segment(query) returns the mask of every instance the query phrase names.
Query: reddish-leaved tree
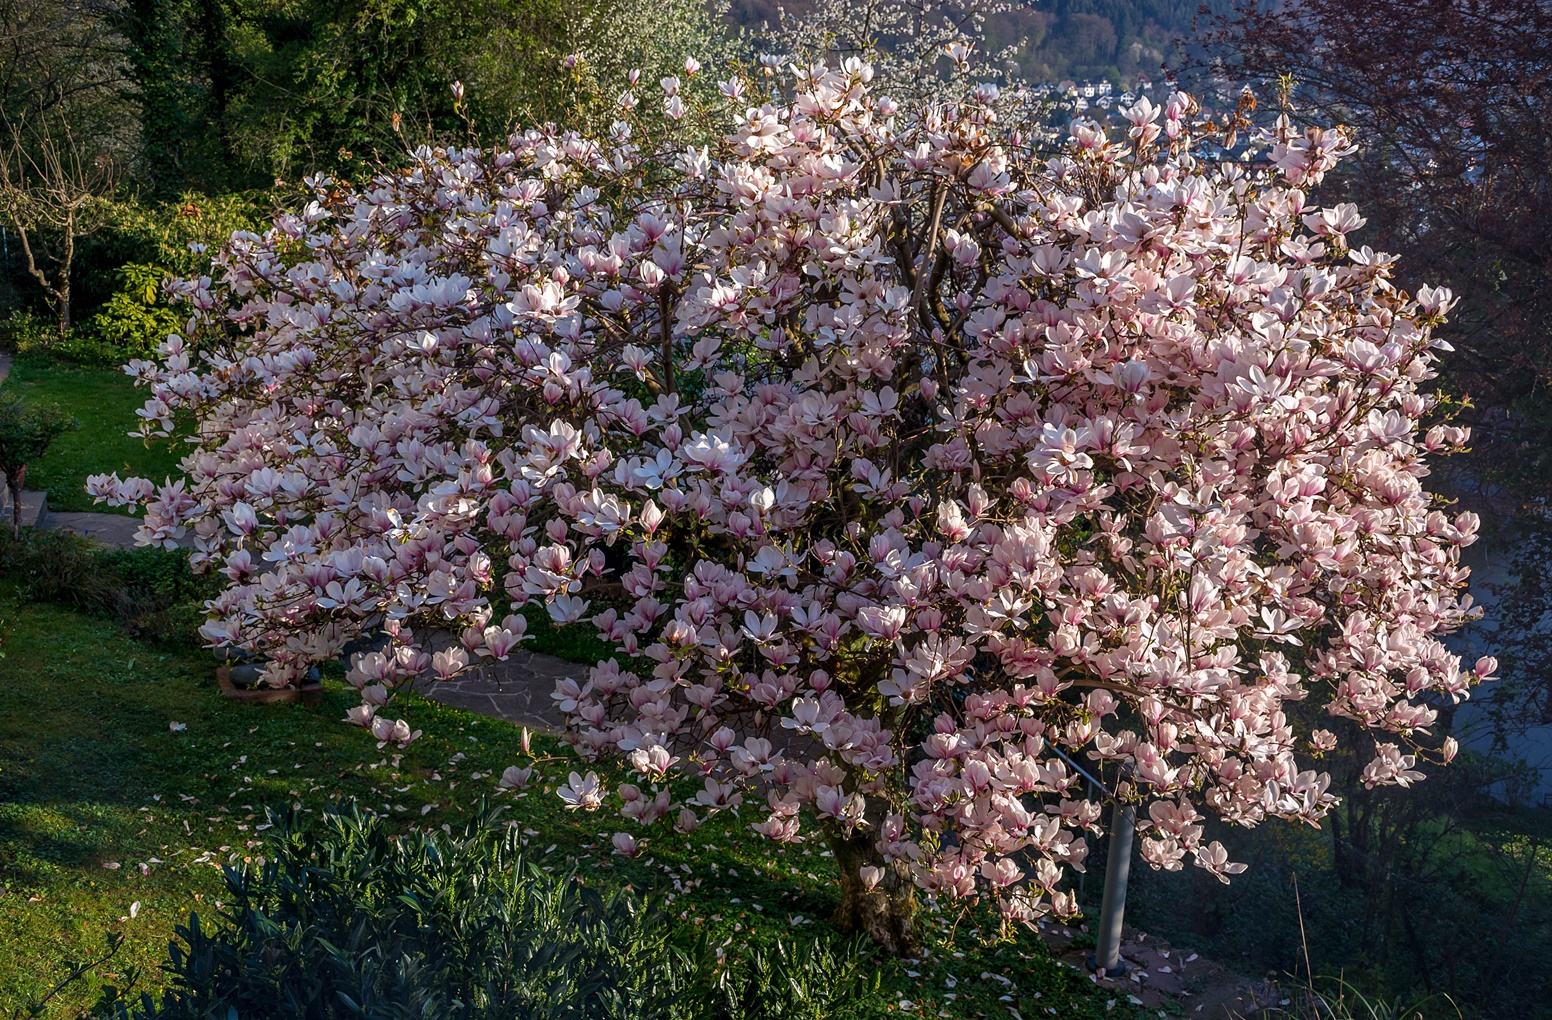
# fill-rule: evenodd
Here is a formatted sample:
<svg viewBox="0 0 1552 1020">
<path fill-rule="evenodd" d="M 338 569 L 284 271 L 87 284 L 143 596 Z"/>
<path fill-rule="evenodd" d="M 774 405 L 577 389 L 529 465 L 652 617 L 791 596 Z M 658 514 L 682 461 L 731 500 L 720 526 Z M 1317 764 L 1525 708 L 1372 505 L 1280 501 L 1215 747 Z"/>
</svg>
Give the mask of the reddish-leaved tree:
<svg viewBox="0 0 1552 1020">
<path fill-rule="evenodd" d="M 1541 453 L 1545 414 L 1527 407 L 1552 378 L 1552 232 L 1544 227 L 1552 216 L 1552 4 L 1544 0 L 1298 0 L 1269 10 L 1257 3 L 1217 22 L 1206 43 L 1216 72 L 1238 83 L 1282 84 L 1305 123 L 1353 125 L 1362 145 L 1327 181 L 1323 194 L 1358 203 L 1368 220 L 1364 240 L 1406 252 L 1408 277 L 1454 286 L 1464 297 L 1443 334 L 1458 350 L 1449 367 L 1451 391 L 1468 393 L 1477 404 L 1477 441 L 1492 462 L 1474 456 L 1474 475 L 1522 482 L 1544 492 L 1547 466 Z"/>
</svg>

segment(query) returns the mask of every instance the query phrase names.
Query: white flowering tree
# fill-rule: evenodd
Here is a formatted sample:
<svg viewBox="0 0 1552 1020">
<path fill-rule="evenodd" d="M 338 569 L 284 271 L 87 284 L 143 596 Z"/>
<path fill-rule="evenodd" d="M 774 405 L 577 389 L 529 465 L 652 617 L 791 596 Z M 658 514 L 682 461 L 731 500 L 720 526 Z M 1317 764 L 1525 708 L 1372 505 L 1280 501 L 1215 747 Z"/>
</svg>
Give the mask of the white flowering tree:
<svg viewBox="0 0 1552 1020">
<path fill-rule="evenodd" d="M 181 415 L 196 421 L 184 482 L 92 479 L 102 499 L 146 504 L 142 542 L 190 548 L 193 565 L 228 577 L 203 635 L 268 656 L 270 682 L 288 684 L 362 634 L 386 632 L 385 649 L 353 655 L 349 676 L 364 698 L 351 720 L 400 745 L 417 736 L 393 700 L 399 690 L 506 657 L 525 636 L 520 607 L 541 602 L 557 624 L 593 627 L 619 654 L 557 689 L 568 740 L 584 759 L 618 759 L 635 780 L 611 790 L 591 771 L 559 790 L 581 810 L 614 804 L 638 824 L 670 818 L 683 829 L 742 802 L 756 832 L 780 842 L 822 837 L 840 865 L 841 923 L 902 951 L 913 944 L 916 898 L 989 898 L 1014 921 L 1077 908 L 1063 881 L 1102 815 L 1070 762 L 1130 775 L 1118 792 L 1138 802 L 1147 863 L 1174 870 L 1188 860 L 1223 879 L 1243 868 L 1203 832 L 1208 813 L 1246 827 L 1272 817 L 1317 822 L 1335 801 L 1316 759 L 1341 744 L 1369 757 L 1365 782 L 1407 785 L 1455 749 L 1429 732 L 1439 703 L 1465 697 L 1495 664 L 1464 668 L 1440 639 L 1472 616 L 1459 554 L 1478 528 L 1471 514 L 1450 515 L 1423 487 L 1427 458 L 1464 444 L 1427 393 L 1447 291 L 1400 292 L 1389 282 L 1394 256 L 1345 245 L 1358 211 L 1311 207 L 1305 193 L 1350 147 L 1341 132 L 1275 133 L 1263 164 L 1202 160 L 1189 96 L 1136 104 L 1116 127 L 1080 121 L 1054 159 L 998 125 L 998 89 L 983 85 L 962 102 L 904 108 L 869 90 L 869 67 L 854 61 L 720 86 L 728 111 L 685 110 L 677 81 L 664 82 L 667 118 L 725 116 L 726 136 L 707 149 L 633 129 L 631 94 L 609 137 L 531 130 L 494 149 L 427 150 L 360 188 L 314 179 L 315 201 L 261 235 L 236 234 L 208 278 L 181 284 L 191 317 L 157 362 L 130 366 L 150 392 L 143 430 L 163 437 Z"/>
</svg>

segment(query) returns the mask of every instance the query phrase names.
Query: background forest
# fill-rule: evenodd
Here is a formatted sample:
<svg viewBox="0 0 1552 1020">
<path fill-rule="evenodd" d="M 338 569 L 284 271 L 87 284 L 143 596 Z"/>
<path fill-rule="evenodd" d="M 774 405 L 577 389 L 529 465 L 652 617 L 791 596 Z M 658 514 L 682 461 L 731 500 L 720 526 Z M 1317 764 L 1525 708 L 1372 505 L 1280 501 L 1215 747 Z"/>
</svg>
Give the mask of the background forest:
<svg viewBox="0 0 1552 1020">
<path fill-rule="evenodd" d="M 1552 578 L 1551 463 L 1552 295 L 1552 5 L 1545 0 L 1302 0 L 1273 5 L 1191 0 L 1044 0 L 965 8 L 931 2 L 618 0 L 0 0 L 0 348 L 73 366 L 110 366 L 149 352 L 179 321 L 161 293 L 166 278 L 203 272 L 210 247 L 298 201 L 309 173 L 358 181 L 418 144 L 492 137 L 530 124 L 600 118 L 633 67 L 652 84 L 694 55 L 712 70 L 793 44 L 841 48 L 837 20 L 887 5 L 907 21 L 950 22 L 982 37 L 990 74 L 1033 84 L 1108 80 L 1119 91 L 1173 77 L 1230 117 L 1351 125 L 1360 151 L 1320 187 L 1318 203 L 1356 202 L 1368 222 L 1352 242 L 1403 253 L 1402 285 L 1445 284 L 1464 298 L 1444 335 L 1455 348 L 1437 385 L 1475 433 L 1475 447 L 1438 486 L 1489 522 L 1479 597 L 1493 607 L 1488 621 L 1463 641 L 1502 657 L 1505 677 L 1484 707 L 1448 708 L 1444 719 L 1468 748 L 1461 765 L 1409 792 L 1364 790 L 1357 759 L 1329 763 L 1345 802 L 1322 830 L 1251 832 L 1250 873 L 1225 888 L 1203 873 L 1140 875 L 1131 918 L 1252 974 L 1341 974 L 1385 995 L 1449 995 L 1469 1017 L 1552 1017 L 1552 809 L 1542 754 L 1552 753 Z M 1057 89 L 1051 122 L 1073 116 Z"/>
</svg>

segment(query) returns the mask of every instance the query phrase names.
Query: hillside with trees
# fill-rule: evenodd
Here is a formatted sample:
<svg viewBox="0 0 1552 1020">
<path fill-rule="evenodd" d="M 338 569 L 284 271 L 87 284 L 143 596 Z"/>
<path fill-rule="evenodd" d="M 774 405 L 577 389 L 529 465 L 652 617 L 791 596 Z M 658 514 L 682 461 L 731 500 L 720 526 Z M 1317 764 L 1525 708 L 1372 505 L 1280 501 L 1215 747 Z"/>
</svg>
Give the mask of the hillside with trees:
<svg viewBox="0 0 1552 1020">
<path fill-rule="evenodd" d="M 1012 56 L 1016 72 L 1029 81 L 1055 83 L 1065 80 L 1110 80 L 1117 84 L 1132 84 L 1140 73 L 1154 79 L 1176 53 L 1179 41 L 1190 39 L 1203 9 L 1218 15 L 1233 8 L 1229 0 L 1014 0 L 1008 4 L 972 4 L 987 10 L 984 33 L 987 52 Z M 778 0 L 734 0 L 728 11 L 729 21 L 746 31 L 758 33 L 762 25 L 778 23 L 784 9 L 789 17 L 805 15 L 814 6 L 811 0 L 783 3 Z M 943 4 L 920 4 L 940 17 Z"/>
</svg>

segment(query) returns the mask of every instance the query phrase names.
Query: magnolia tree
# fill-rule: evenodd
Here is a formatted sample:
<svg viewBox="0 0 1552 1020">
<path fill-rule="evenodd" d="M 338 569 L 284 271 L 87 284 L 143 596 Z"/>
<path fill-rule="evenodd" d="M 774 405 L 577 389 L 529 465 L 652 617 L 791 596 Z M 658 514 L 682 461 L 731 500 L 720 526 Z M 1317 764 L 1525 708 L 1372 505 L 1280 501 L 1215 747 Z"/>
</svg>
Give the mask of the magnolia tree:
<svg viewBox="0 0 1552 1020">
<path fill-rule="evenodd" d="M 263 234 L 235 234 L 209 277 L 177 286 L 193 313 L 156 362 L 129 367 L 150 392 L 142 428 L 157 437 L 192 419 L 186 482 L 92 479 L 100 498 L 145 504 L 142 543 L 190 548 L 192 564 L 230 578 L 203 631 L 210 644 L 260 652 L 278 685 L 372 634 L 387 645 L 351 656 L 349 676 L 364 698 L 350 720 L 401 746 L 419 735 L 393 706 L 396 692 L 507 657 L 526 636 L 520 606 L 542 604 L 557 625 L 593 626 L 619 653 L 554 692 L 582 758 L 620 760 L 635 781 L 610 789 L 590 770 L 559 787 L 569 805 L 688 828 L 741 802 L 755 832 L 781 842 L 821 836 L 840 866 L 840 923 L 907 950 L 916 898 L 991 900 L 1018 922 L 1077 909 L 1063 876 L 1082 862 L 1102 805 L 1074 768 L 1100 769 L 1113 795 L 1138 803 L 1143 857 L 1155 868 L 1201 867 L 1222 879 L 1244 869 L 1203 832 L 1208 813 L 1246 827 L 1272 816 L 1316 823 L 1335 801 L 1316 759 L 1342 745 L 1367 759 L 1364 783 L 1408 785 L 1455 746 L 1430 734 L 1438 703 L 1462 698 L 1495 664 L 1465 668 L 1440 640 L 1473 615 L 1459 556 L 1478 528 L 1424 491 L 1425 457 L 1462 446 L 1428 393 L 1448 291 L 1399 292 L 1389 281 L 1394 257 L 1343 242 L 1362 221 L 1354 207 L 1313 208 L 1304 193 L 1351 147 L 1340 131 L 1274 132 L 1257 162 L 1204 158 L 1190 97 L 1138 101 L 1115 126 L 1080 121 L 1053 159 L 999 123 L 998 89 L 984 85 L 959 103 L 906 109 L 870 91 L 866 65 L 724 82 L 727 134 L 705 148 L 635 130 L 630 93 L 608 138 L 534 129 L 495 149 L 432 149 L 359 188 L 315 178 L 316 199 Z M 670 125 L 687 111 L 673 79 L 663 82 Z"/>
</svg>

